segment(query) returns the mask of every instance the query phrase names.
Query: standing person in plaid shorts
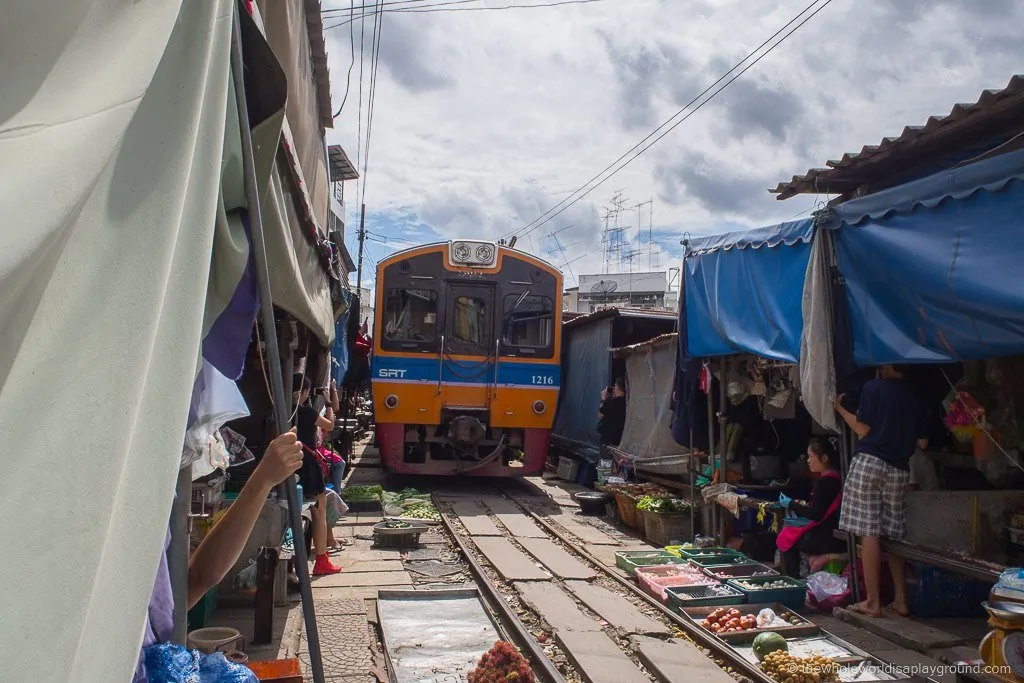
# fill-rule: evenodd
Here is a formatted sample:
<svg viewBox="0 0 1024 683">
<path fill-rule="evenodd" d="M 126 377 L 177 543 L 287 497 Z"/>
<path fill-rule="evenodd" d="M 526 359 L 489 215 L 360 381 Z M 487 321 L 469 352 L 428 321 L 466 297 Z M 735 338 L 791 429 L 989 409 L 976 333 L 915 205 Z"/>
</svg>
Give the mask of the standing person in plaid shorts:
<svg viewBox="0 0 1024 683">
<path fill-rule="evenodd" d="M 835 400 L 835 409 L 860 439 L 845 484 L 839 527 L 860 538 L 867 598 L 849 609 L 874 617 L 881 617 L 880 595 L 881 537 L 897 540 L 904 540 L 906 519 L 906 495 L 910 481 L 910 459 L 917 448 L 927 448 L 927 425 L 919 396 L 912 386 L 904 380 L 904 368 L 888 365 L 880 369 L 877 378 L 865 383 L 856 415 L 845 408 L 842 395 Z M 895 600 L 887 609 L 901 616 L 909 616 L 905 585 L 905 564 L 903 558 L 892 555 L 888 559 L 895 590 Z"/>
</svg>

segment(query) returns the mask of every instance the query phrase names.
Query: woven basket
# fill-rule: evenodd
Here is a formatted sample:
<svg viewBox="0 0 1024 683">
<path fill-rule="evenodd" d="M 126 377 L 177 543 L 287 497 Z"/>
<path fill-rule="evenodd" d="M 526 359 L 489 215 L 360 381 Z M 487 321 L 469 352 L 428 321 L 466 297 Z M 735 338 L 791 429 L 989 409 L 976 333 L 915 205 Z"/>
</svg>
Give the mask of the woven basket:
<svg viewBox="0 0 1024 683">
<path fill-rule="evenodd" d="M 673 541 L 683 541 L 690 540 L 690 513 L 668 514 L 644 511 L 645 523 L 645 534 L 648 539 L 657 545 L 664 546 Z"/>
<path fill-rule="evenodd" d="M 631 529 L 639 529 L 639 523 L 636 505 L 636 499 L 632 496 L 623 492 L 616 492 L 615 497 L 618 509 L 620 521 L 626 526 Z"/>
</svg>

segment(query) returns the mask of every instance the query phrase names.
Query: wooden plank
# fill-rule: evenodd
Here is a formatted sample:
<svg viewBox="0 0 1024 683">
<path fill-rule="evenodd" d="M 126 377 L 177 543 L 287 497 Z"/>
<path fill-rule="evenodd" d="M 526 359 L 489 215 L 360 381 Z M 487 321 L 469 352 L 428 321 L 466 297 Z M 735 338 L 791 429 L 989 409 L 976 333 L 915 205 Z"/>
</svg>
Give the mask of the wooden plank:
<svg viewBox="0 0 1024 683">
<path fill-rule="evenodd" d="M 544 538 L 517 538 L 518 542 L 532 555 L 557 576 L 562 579 L 578 579 L 589 580 L 596 577 L 596 572 L 575 558 L 551 540 Z"/>
<path fill-rule="evenodd" d="M 588 608 L 621 632 L 632 634 L 662 634 L 670 631 L 667 627 L 642 613 L 634 604 L 624 597 L 608 590 L 601 586 L 582 581 L 570 581 L 565 584 L 573 594 Z"/>
<path fill-rule="evenodd" d="M 453 504 L 453 510 L 471 536 L 502 536 L 502 534 L 483 508 L 474 502 L 468 501 L 461 501 Z"/>
<path fill-rule="evenodd" d="M 554 631 L 599 632 L 601 628 L 597 621 L 585 615 L 572 598 L 557 586 L 549 582 L 531 582 L 529 583 L 516 583 L 515 587 L 521 599 L 549 625 Z"/>
<path fill-rule="evenodd" d="M 473 542 L 491 565 L 507 581 L 524 581 L 547 580 L 551 578 L 549 574 L 535 564 L 533 560 L 513 546 L 511 542 L 504 538 L 482 537 L 473 537 Z"/>
</svg>

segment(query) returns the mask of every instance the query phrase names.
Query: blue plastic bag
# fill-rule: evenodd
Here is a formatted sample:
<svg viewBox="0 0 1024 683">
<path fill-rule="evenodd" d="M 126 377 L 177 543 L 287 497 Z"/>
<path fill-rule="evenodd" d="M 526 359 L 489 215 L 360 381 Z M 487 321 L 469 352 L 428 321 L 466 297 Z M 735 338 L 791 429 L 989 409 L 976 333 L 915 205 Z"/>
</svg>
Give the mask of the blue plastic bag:
<svg viewBox="0 0 1024 683">
<path fill-rule="evenodd" d="M 148 683 L 257 683 L 258 679 L 252 671 L 244 666 L 228 661 L 223 653 L 218 652 L 211 655 L 204 655 L 196 650 L 189 651 L 177 644 L 156 644 L 145 649 L 145 662 Z"/>
</svg>

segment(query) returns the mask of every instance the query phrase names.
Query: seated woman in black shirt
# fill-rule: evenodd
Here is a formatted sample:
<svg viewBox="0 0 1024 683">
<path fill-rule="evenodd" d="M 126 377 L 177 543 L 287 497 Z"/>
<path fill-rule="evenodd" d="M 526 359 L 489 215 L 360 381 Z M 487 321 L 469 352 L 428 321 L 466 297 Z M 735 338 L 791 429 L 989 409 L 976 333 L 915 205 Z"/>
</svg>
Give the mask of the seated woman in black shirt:
<svg viewBox="0 0 1024 683">
<path fill-rule="evenodd" d="M 837 468 L 838 459 L 832 444 L 823 438 L 816 437 L 811 439 L 807 449 L 808 466 L 812 473 L 819 475 L 813 487 L 810 503 L 806 504 L 795 501 L 788 501 L 788 509 L 811 522 L 803 527 L 785 527 L 778 535 L 777 546 L 781 552 L 785 571 L 788 576 L 800 576 L 800 552 L 813 556 L 822 556 L 846 551 L 846 543 L 834 537 L 834 532 L 838 527 L 842 497 L 842 485 Z"/>
<path fill-rule="evenodd" d="M 313 575 L 318 576 L 339 573 L 343 568 L 332 563 L 327 548 L 328 532 L 326 520 L 326 483 L 322 462 L 316 450 L 318 427 L 328 432 L 334 428 L 333 424 L 314 410 L 309 403 L 311 384 L 309 378 L 297 373 L 293 378 L 293 399 L 297 407 L 295 421 L 299 441 L 302 445 L 303 455 L 303 464 L 298 472 L 304 500 L 315 500 L 315 507 L 311 508 L 313 545 L 315 556 Z"/>
</svg>

